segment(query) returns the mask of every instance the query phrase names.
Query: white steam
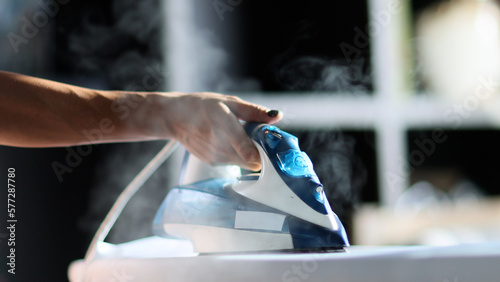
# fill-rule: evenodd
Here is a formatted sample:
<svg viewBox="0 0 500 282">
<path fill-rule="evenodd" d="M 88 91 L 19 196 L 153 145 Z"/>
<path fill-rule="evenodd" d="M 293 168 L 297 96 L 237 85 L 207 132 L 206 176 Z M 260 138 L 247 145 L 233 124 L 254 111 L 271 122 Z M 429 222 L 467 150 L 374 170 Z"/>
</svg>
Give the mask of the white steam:
<svg viewBox="0 0 500 282">
<path fill-rule="evenodd" d="M 92 22 L 86 15 L 83 25 L 69 36 L 69 46 L 79 70 L 94 74 L 100 74 L 107 77 L 111 84 L 111 88 L 125 90 L 134 89 L 144 84 L 143 79 L 148 74 L 147 67 L 161 65 L 162 61 L 161 38 L 161 16 L 160 1 L 156 0 L 133 1 L 129 0 L 120 1 L 116 0 L 112 4 L 110 24 Z M 146 89 L 150 91 L 159 89 Z M 161 84 L 156 87 L 160 88 Z"/>
</svg>

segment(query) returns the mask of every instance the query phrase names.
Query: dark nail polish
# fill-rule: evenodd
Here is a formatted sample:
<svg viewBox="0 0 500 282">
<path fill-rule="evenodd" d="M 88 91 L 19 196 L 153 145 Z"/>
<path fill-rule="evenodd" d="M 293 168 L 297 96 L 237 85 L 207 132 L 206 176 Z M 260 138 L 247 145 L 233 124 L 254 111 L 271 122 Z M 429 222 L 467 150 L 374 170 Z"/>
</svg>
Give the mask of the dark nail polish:
<svg viewBox="0 0 500 282">
<path fill-rule="evenodd" d="M 277 110 L 269 110 L 267 113 L 268 116 L 271 117 L 276 117 L 279 113 L 279 111 Z"/>
</svg>

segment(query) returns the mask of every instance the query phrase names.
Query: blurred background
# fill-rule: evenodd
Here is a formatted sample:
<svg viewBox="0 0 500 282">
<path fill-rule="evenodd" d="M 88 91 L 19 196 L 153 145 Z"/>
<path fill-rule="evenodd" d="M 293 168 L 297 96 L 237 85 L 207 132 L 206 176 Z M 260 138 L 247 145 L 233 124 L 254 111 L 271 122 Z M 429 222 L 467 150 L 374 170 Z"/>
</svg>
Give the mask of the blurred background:
<svg viewBox="0 0 500 282">
<path fill-rule="evenodd" d="M 333 209 L 345 224 L 352 244 L 369 245 L 414 244 L 444 245 L 500 240 L 500 214 L 498 164 L 500 138 L 499 121 L 500 12 L 497 2 L 473 0 L 427 1 L 390 0 L 344 1 L 145 0 L 141 1 L 123 0 L 0 0 L 0 69 L 98 89 L 153 91 L 213 91 L 234 95 L 284 112 L 285 117 L 279 126 L 299 137 L 301 148 L 308 153 L 326 190 Z M 83 257 L 93 234 L 120 192 L 165 143 L 160 141 L 63 148 L 31 149 L 0 146 L 0 177 L 5 184 L 9 167 L 16 168 L 16 276 L 7 275 L 5 261 L 7 230 L 0 230 L 1 281 L 66 281 L 67 264 Z M 182 151 L 159 169 L 129 204 L 108 237 L 108 242 L 119 243 L 151 235 L 151 221 L 164 196 L 177 181 Z M 0 221 L 6 222 L 6 201 L 1 201 Z M 54 167 L 70 164 L 63 174 Z M 0 193 L 6 199 L 6 187 Z"/>
</svg>

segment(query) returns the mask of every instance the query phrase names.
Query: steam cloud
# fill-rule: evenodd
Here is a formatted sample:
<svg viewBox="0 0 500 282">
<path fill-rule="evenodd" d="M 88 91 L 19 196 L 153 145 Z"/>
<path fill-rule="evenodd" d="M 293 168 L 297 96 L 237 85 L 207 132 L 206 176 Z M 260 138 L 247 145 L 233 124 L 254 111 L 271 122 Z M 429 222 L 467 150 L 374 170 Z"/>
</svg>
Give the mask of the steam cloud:
<svg viewBox="0 0 500 282">
<path fill-rule="evenodd" d="M 124 90 L 128 90 L 142 84 L 142 79 L 147 74 L 147 66 L 161 65 L 162 61 L 160 28 L 162 23 L 159 0 L 148 0 L 140 1 L 126 0 L 122 1 L 114 0 L 111 7 L 112 23 L 92 22 L 87 15 L 84 19 L 83 26 L 69 35 L 69 48 L 74 55 L 75 63 L 81 71 L 101 74 L 109 79 L 112 88 Z"/>
<path fill-rule="evenodd" d="M 113 146 L 110 152 L 107 152 L 107 157 L 99 166 L 94 178 L 96 182 L 96 186 L 92 188 L 90 205 L 86 215 L 79 222 L 80 227 L 85 230 L 96 230 L 109 210 L 120 194 L 145 165 L 159 150 L 164 142 L 140 142 Z M 151 225 L 155 214 L 163 199 L 167 193 L 167 189 L 173 185 L 166 170 L 171 170 L 168 162 L 154 174 L 150 178 L 130 201 L 115 224 L 106 241 L 113 243 L 121 243 L 152 235 Z"/>
<path fill-rule="evenodd" d="M 361 199 L 361 191 L 367 180 L 367 172 L 366 167 L 361 157 L 356 153 L 355 148 L 357 140 L 352 136 L 345 134 L 338 130 L 327 130 L 323 131 L 313 131 L 298 135 L 301 149 L 307 153 L 313 161 L 315 170 L 325 188 L 325 191 L 334 211 L 341 217 L 348 216 L 353 207 L 360 203 Z"/>
<path fill-rule="evenodd" d="M 113 0 L 111 7 L 111 19 L 105 23 L 86 18 L 83 25 L 69 34 L 69 47 L 79 71 L 101 75 L 107 78 L 112 89 L 129 90 L 161 90 L 165 74 L 162 70 L 161 32 L 162 18 L 159 0 L 145 0 L 141 1 L 125 0 Z M 91 193 L 91 200 L 87 213 L 80 221 L 80 227 L 90 232 L 95 231 L 121 192 L 145 165 L 161 148 L 164 142 L 142 142 L 116 145 L 100 145 L 94 154 L 102 153 L 101 162 L 96 168 L 95 185 Z M 115 243 L 124 242 L 151 235 L 151 224 L 156 211 L 167 188 L 172 185 L 167 173 L 160 172 L 153 175 L 150 179 L 129 203 L 108 236 L 107 241 Z M 144 80 L 146 76 L 156 78 L 155 89 L 145 89 Z"/>
<path fill-rule="evenodd" d="M 148 66 L 161 65 L 161 51 L 160 27 L 162 23 L 158 0 L 126 1 L 114 0 L 112 7 L 112 13 L 116 20 L 113 25 L 98 25 L 88 21 L 82 29 L 70 36 L 71 49 L 78 59 L 79 68 L 91 72 L 100 72 L 107 76 L 115 88 L 126 90 L 142 84 Z M 359 200 L 361 187 L 366 183 L 367 173 L 361 160 L 355 153 L 354 148 L 356 140 L 339 132 L 310 132 L 304 141 L 299 137 L 301 146 L 312 158 L 317 172 L 323 183 L 336 212 L 340 214 L 347 213 Z M 300 91 L 318 91 L 358 93 L 370 90 L 369 65 L 362 57 L 348 64 L 342 61 L 320 56 L 306 55 L 297 55 L 293 46 L 281 56 L 277 57 L 273 64 L 276 80 L 285 90 Z M 159 148 L 149 147 L 143 143 L 137 143 L 112 151 L 99 169 L 99 174 L 95 177 L 102 180 L 93 191 L 93 195 L 87 216 L 82 221 L 82 226 L 95 230 L 112 204 L 123 189 L 132 179 Z M 197 59 L 187 63 L 197 64 L 191 68 L 204 75 L 197 83 L 199 90 L 221 92 L 251 90 L 260 90 L 260 84 L 254 79 L 237 77 L 231 70 L 232 57 L 219 45 L 217 36 L 202 28 L 196 37 L 192 38 L 197 54 Z M 159 204 L 154 202 L 158 195 L 166 195 L 166 187 L 171 187 L 165 173 L 157 173 L 129 204 L 108 237 L 108 241 L 121 242 L 150 235 L 152 218 Z M 124 45 L 133 47 L 124 49 Z"/>
<path fill-rule="evenodd" d="M 340 92 L 353 94 L 366 93 L 370 88 L 371 77 L 368 73 L 368 68 L 363 59 L 357 59 L 348 64 L 340 60 L 329 59 L 324 57 L 302 56 L 285 63 L 276 73 L 276 80 L 281 86 L 287 90 L 296 91 L 319 91 Z"/>
<path fill-rule="evenodd" d="M 326 95 L 367 95 L 372 89 L 371 81 L 372 77 L 369 60 L 364 53 L 360 53 L 348 63 L 346 59 L 336 58 L 331 54 L 318 55 L 304 51 L 302 47 L 310 44 L 309 40 L 314 37 L 314 24 L 303 22 L 292 43 L 283 53 L 276 57 L 271 67 L 274 73 L 275 81 L 284 89 L 290 91 L 303 91 L 322 92 Z M 362 159 L 356 152 L 355 148 L 357 140 L 352 136 L 343 133 L 339 130 L 329 128 L 320 130 L 312 130 L 298 135 L 301 148 L 311 157 L 316 172 L 325 187 L 325 191 L 334 211 L 342 218 L 348 217 L 355 206 L 361 202 L 361 190 L 367 184 L 368 174 L 366 167 Z"/>
<path fill-rule="evenodd" d="M 192 38 L 193 45 L 199 47 L 195 50 L 199 54 L 196 59 L 186 63 L 196 64 L 195 68 L 199 74 L 199 85 L 203 88 L 198 91 L 210 91 L 222 93 L 226 93 L 230 91 L 259 91 L 261 87 L 260 83 L 255 79 L 248 77 L 241 77 L 236 74 L 237 70 L 235 64 L 236 58 L 232 57 L 229 51 L 225 49 L 217 43 L 224 40 L 220 36 L 205 29 L 198 30 L 197 36 Z"/>
<path fill-rule="evenodd" d="M 291 44 L 280 54 L 276 56 L 270 67 L 272 70 L 276 83 L 281 86 L 284 90 L 295 91 L 341 92 L 345 94 L 356 95 L 360 93 L 367 93 L 371 88 L 371 70 L 369 60 L 364 52 L 360 52 L 348 62 L 345 58 L 334 58 L 335 50 L 332 50 L 331 54 L 325 53 L 321 55 L 309 50 L 307 46 L 318 44 L 314 42 L 317 28 L 313 22 L 303 21 L 299 25 Z"/>
</svg>

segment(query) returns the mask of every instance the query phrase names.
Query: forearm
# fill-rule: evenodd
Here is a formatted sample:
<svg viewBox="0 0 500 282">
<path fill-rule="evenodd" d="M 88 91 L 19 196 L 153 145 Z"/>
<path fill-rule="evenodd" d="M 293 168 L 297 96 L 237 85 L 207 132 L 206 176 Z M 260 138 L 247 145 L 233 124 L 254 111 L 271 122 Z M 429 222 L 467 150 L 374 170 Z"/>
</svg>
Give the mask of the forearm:
<svg viewBox="0 0 500 282">
<path fill-rule="evenodd" d="M 145 98 L 147 93 L 111 91 L 104 91 L 89 89 L 12 73 L 0 72 L 0 144 L 24 147 L 43 147 L 66 146 L 89 143 L 116 142 L 144 140 L 154 139 L 159 137 L 153 125 L 147 121 L 148 107 L 159 107 L 164 105 L 151 105 L 151 101 Z M 162 131 L 163 137 L 169 137 L 168 132 Z"/>
<path fill-rule="evenodd" d="M 236 164 L 249 169 L 260 169 L 260 164 L 258 151 L 241 126 L 240 120 L 257 122 L 274 123 L 281 119 L 282 114 L 278 111 L 271 111 L 264 107 L 244 101 L 236 97 L 206 92 L 185 94 L 173 92 L 166 93 L 109 91 L 94 90 L 37 78 L 0 71 L 0 144 L 21 147 L 54 147 L 96 143 L 138 141 L 160 139 L 177 139 L 191 152 L 210 164 L 229 163 Z"/>
</svg>

